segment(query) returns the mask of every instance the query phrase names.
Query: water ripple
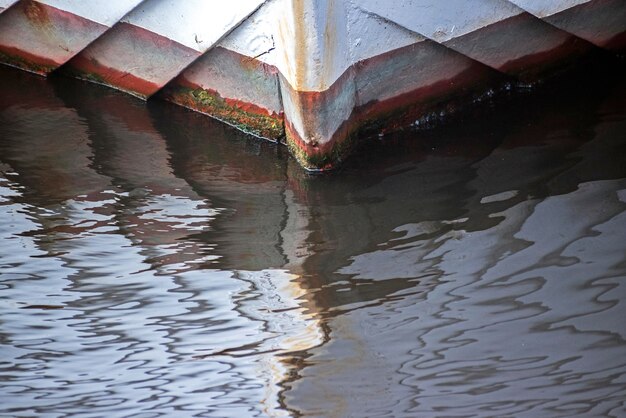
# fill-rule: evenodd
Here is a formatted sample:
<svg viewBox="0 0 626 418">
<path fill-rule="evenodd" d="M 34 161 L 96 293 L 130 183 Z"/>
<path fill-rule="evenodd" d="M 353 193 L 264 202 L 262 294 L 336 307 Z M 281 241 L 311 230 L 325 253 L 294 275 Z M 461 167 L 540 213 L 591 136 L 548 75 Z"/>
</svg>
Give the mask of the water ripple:
<svg viewBox="0 0 626 418">
<path fill-rule="evenodd" d="M 488 130 L 482 120 L 469 121 L 406 141 L 387 158 L 384 145 L 336 175 L 308 177 L 276 146 L 258 142 L 205 117 L 164 104 L 138 102 L 119 93 L 60 78 L 46 80 L 0 68 L 0 358 L 0 415 L 56 417 L 258 416 L 531 417 L 626 416 L 626 190 L 626 106 L 623 79 L 572 98 L 568 92 L 540 95 L 491 115 Z"/>
</svg>

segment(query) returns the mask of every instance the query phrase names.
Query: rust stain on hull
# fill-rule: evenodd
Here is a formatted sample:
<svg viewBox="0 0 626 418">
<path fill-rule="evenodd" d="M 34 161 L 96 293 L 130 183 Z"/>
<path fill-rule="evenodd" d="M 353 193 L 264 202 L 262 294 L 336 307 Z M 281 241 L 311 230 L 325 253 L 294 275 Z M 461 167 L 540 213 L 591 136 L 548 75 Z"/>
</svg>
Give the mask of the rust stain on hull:
<svg viewBox="0 0 626 418">
<path fill-rule="evenodd" d="M 273 141 L 280 141 L 284 136 L 284 114 L 271 112 L 254 104 L 239 100 L 222 97 L 219 92 L 211 89 L 205 89 L 198 85 L 179 78 L 175 86 L 168 87 L 162 92 L 162 96 L 167 100 L 185 107 L 211 116 L 238 128 L 243 131 Z"/>
<path fill-rule="evenodd" d="M 51 59 L 33 54 L 14 47 L 0 45 L 0 61 L 8 65 L 41 75 L 46 75 L 57 68 L 62 64 Z"/>
<path fill-rule="evenodd" d="M 450 113 L 456 110 L 490 88 L 504 85 L 509 79 L 497 72 L 465 58 L 461 58 L 432 41 L 423 41 L 359 62 L 347 70 L 329 89 L 322 92 L 299 92 L 290 88 L 289 95 L 297 97 L 294 101 L 302 112 L 302 121 L 305 138 L 288 119 L 285 124 L 287 142 L 292 152 L 303 166 L 312 170 L 330 170 L 343 160 L 357 143 L 357 138 L 384 134 L 409 126 L 419 119 L 435 111 Z M 388 90 L 398 89 L 398 93 L 386 98 L 369 100 L 364 103 L 355 103 L 347 117 L 325 141 L 317 141 L 306 136 L 319 131 L 320 115 L 333 116 L 335 108 L 345 94 L 349 95 L 356 83 L 364 92 L 368 85 L 375 85 L 375 91 L 388 85 Z M 407 77 L 416 70 L 414 64 L 418 57 L 441 61 L 439 66 L 459 65 L 462 69 L 447 77 L 435 70 L 426 72 L 419 77 Z M 399 80 L 408 80 L 408 84 L 399 88 Z M 380 77 L 383 68 L 388 72 L 384 78 Z"/>
<path fill-rule="evenodd" d="M 554 69 L 562 67 L 564 59 L 573 60 L 587 53 L 593 48 L 591 44 L 554 27 L 527 13 L 524 13 L 502 20 L 444 43 L 448 46 L 499 71 L 527 82 L 535 81 L 548 74 Z"/>
<path fill-rule="evenodd" d="M 50 19 L 47 12 L 45 8 L 42 4 L 35 1 L 26 1 L 20 3 L 26 17 L 34 24 L 40 26 L 44 26 L 50 24 Z"/>
<path fill-rule="evenodd" d="M 411 125 L 425 116 L 435 113 L 452 113 L 472 103 L 473 99 L 490 89 L 497 88 L 513 81 L 504 75 L 475 62 L 453 77 L 443 79 L 432 74 L 432 81 L 424 80 L 418 87 L 386 99 L 369 101 L 354 106 L 348 116 L 325 142 L 320 142 L 300 134 L 286 115 L 268 111 L 251 103 L 222 97 L 218 91 L 205 89 L 180 77 L 173 85 L 166 88 L 163 94 L 170 101 L 215 117 L 256 135 L 274 140 L 284 136 L 292 153 L 304 168 L 312 170 L 328 170 L 333 168 L 346 157 L 357 143 L 357 137 L 370 136 L 388 133 Z M 290 93 L 302 114 L 302 122 L 306 133 L 313 133 L 320 122 L 320 115 L 328 114 L 335 101 L 345 90 L 354 88 L 354 80 L 364 71 L 376 73 L 378 67 L 393 67 L 393 63 L 399 60 L 409 60 L 422 45 L 411 45 L 360 62 L 351 67 L 327 90 L 320 92 L 303 92 L 291 89 Z M 541 56 L 524 57 L 524 61 L 511 63 L 516 69 L 548 62 L 548 56 L 557 57 L 561 65 L 573 55 L 578 56 L 588 49 L 583 41 L 582 49 L 579 41 L 570 37 L 567 42 L 552 50 L 543 52 Z M 253 68 L 260 68 L 266 64 L 251 58 L 247 62 Z M 377 83 L 396 83 L 396 77 L 392 74 L 385 79 L 378 79 Z M 423 41 L 430 48 L 441 47 L 430 41 Z"/>
<path fill-rule="evenodd" d="M 106 85 L 129 93 L 141 98 L 146 99 L 155 93 L 200 55 L 199 52 L 178 43 L 170 39 L 134 25 L 122 22 L 117 24 L 109 31 L 73 58 L 64 68 L 70 73 L 80 78 Z"/>
<path fill-rule="evenodd" d="M 36 1 L 30 0 L 19 2 L 0 15 L 0 61 L 19 68 L 42 75 L 46 75 L 60 66 L 108 29 L 108 27 L 104 25 Z"/>
<path fill-rule="evenodd" d="M 293 34 L 287 34 L 293 36 L 295 40 L 295 51 L 293 51 L 293 64 L 292 66 L 295 71 L 295 82 L 296 86 L 303 86 L 306 82 L 306 75 L 309 71 L 308 66 L 307 35 L 304 26 L 306 18 L 304 0 L 293 0 L 293 22 L 294 26 L 293 30 Z"/>
</svg>

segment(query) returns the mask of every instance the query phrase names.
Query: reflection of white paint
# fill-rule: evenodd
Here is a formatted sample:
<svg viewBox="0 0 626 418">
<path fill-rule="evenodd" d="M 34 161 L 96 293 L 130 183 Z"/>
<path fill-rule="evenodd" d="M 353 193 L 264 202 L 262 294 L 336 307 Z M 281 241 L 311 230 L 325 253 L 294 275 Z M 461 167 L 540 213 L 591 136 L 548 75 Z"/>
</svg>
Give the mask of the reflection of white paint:
<svg viewBox="0 0 626 418">
<path fill-rule="evenodd" d="M 110 27 L 118 21 L 138 4 L 141 3 L 141 0 L 91 0 L 87 1 L 65 0 L 37 0 L 39 2 L 90 20 Z"/>
<path fill-rule="evenodd" d="M 312 253 L 307 244 L 307 239 L 310 234 L 310 230 L 308 230 L 308 223 L 310 218 L 309 207 L 305 205 L 298 203 L 292 190 L 286 189 L 283 196 L 286 206 L 286 218 L 285 225 L 280 234 L 282 240 L 281 249 L 287 261 L 286 267 L 291 271 L 297 271 L 301 270 L 301 266 Z"/>
<path fill-rule="evenodd" d="M 488 196 L 483 197 L 480 201 L 481 204 L 485 204 L 490 203 L 504 201 L 510 199 L 514 197 L 518 194 L 518 190 L 510 190 L 512 191 L 507 191 Z"/>
<path fill-rule="evenodd" d="M 358 62 L 429 38 L 439 42 L 446 42 L 504 20 L 524 13 L 525 9 L 539 16 L 552 14 L 590 0 L 515 0 L 511 2 L 504 0 L 449 0 L 445 2 L 430 0 L 393 0 L 382 2 L 377 0 L 300 2 L 293 2 L 289 0 L 274 0 L 268 2 L 230 35 L 221 42 L 222 46 L 247 56 L 256 57 L 269 64 L 277 66 L 292 87 L 301 91 L 321 91 L 327 89 L 352 65 Z M 268 53 L 267 39 L 275 39 L 275 49 Z M 500 56 L 507 51 L 497 51 Z"/>
<path fill-rule="evenodd" d="M 306 313 L 304 307 L 299 303 L 307 291 L 300 286 L 299 277 L 282 270 L 268 270 L 257 272 L 238 272 L 237 277 L 252 284 L 255 297 L 242 302 L 240 310 L 246 317 L 263 323 L 262 329 L 268 336 L 251 354 L 258 358 L 256 373 L 266 385 L 262 402 L 266 413 L 270 416 L 280 416 L 286 412 L 281 410 L 279 395 L 282 389 L 281 384 L 290 377 L 290 367 L 284 362 L 289 359 L 289 353 L 303 351 L 320 345 L 324 342 L 323 334 L 319 321 L 310 313 Z"/>
</svg>

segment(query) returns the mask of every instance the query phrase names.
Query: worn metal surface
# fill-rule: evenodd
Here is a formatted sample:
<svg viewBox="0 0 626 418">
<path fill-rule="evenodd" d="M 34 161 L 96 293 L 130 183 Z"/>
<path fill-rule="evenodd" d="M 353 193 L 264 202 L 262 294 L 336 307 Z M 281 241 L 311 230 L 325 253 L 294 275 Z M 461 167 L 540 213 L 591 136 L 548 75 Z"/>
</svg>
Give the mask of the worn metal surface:
<svg viewBox="0 0 626 418">
<path fill-rule="evenodd" d="M 62 65 L 105 32 L 117 21 L 136 6 L 142 0 L 95 0 L 88 3 L 65 0 L 23 0 L 6 10 L 0 17 L 0 61 L 35 73 L 46 74 Z"/>
<path fill-rule="evenodd" d="M 1 13 L 16 2 L 18 0 L 0 0 L 0 13 Z"/>
<path fill-rule="evenodd" d="M 199 0 L 180 2 L 169 0 L 127 0 L 80 2 L 65 0 L 23 0 L 0 14 L 0 61 L 45 75 L 63 64 L 62 71 L 84 79 L 116 88 L 146 99 L 155 95 L 215 117 L 261 137 L 287 142 L 299 161 L 309 169 L 331 168 L 347 154 L 357 133 L 379 133 L 417 122 L 432 112 L 447 113 L 459 104 L 505 83 L 533 83 L 599 47 L 621 52 L 626 45 L 626 3 L 622 0 L 448 0 L 392 0 L 385 2 L 370 0 L 252 0 L 215 4 Z M 12 2 L 3 0 L 0 9 Z"/>
<path fill-rule="evenodd" d="M 279 91 L 278 71 L 275 67 L 228 50 L 220 46 L 206 53 L 169 84 L 162 92 L 162 96 L 168 100 L 186 107 L 212 116 L 255 135 L 275 141 L 284 137 L 283 106 Z"/>
<path fill-rule="evenodd" d="M 510 0 L 514 3 L 554 26 L 605 49 L 621 51 L 626 50 L 626 8 L 622 0 L 571 0 L 567 1 L 537 0 Z"/>
<path fill-rule="evenodd" d="M 80 53 L 68 66 L 71 71 L 80 77 L 123 90 L 143 98 L 149 97 L 174 78 L 204 52 L 210 49 L 251 13 L 259 7 L 261 0 L 247 0 L 217 7 L 202 0 L 180 2 L 161 0 L 146 0 L 143 4 L 125 17 L 104 36 Z"/>
<path fill-rule="evenodd" d="M 394 3 L 395 7 L 387 8 L 382 3 L 369 0 L 363 0 L 363 8 L 387 19 L 407 29 L 423 35 L 479 62 L 515 77 L 531 79 L 564 56 L 575 55 L 582 46 L 571 46 L 573 36 L 536 18 L 510 2 L 505 0 L 483 0 L 470 2 L 459 0 L 444 2 L 437 2 L 430 0 L 416 0 Z"/>
</svg>

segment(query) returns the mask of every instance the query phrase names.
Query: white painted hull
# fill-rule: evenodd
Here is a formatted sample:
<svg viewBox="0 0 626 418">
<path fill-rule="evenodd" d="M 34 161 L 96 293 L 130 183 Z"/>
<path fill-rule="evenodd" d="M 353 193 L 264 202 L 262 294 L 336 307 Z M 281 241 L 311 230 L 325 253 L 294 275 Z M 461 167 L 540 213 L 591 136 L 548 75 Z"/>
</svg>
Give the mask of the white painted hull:
<svg viewBox="0 0 626 418">
<path fill-rule="evenodd" d="M 16 2 L 18 0 L 0 0 L 0 13 L 1 13 Z"/>
<path fill-rule="evenodd" d="M 259 136 L 277 140 L 284 138 L 302 164 L 311 169 L 329 168 L 341 158 L 356 133 L 366 129 L 388 130 L 414 121 L 429 112 L 508 81 L 532 82 L 598 47 L 621 52 L 626 44 L 626 4 L 621 0 L 393 0 L 382 2 L 375 0 L 309 2 L 301 0 L 244 0 L 220 4 L 198 0 L 127 0 L 78 2 L 67 0 L 22 0 L 0 15 L 0 61 L 45 75 L 56 69 L 145 98 L 155 95 L 223 120 Z M 0 8 L 10 6 L 11 0 L 2 1 Z"/>
</svg>

